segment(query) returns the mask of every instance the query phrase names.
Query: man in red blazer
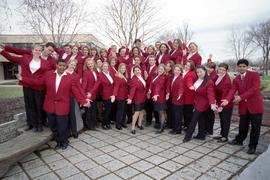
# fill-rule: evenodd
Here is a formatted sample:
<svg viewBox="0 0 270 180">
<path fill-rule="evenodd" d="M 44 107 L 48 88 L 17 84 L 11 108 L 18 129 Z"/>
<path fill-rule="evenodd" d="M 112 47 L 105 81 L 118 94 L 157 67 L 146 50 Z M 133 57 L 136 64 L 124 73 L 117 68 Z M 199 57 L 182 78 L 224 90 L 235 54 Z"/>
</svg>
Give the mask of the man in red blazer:
<svg viewBox="0 0 270 180">
<path fill-rule="evenodd" d="M 47 113 L 49 125 L 52 131 L 57 144 L 55 148 L 56 149 L 62 148 L 64 151 L 68 146 L 69 129 L 68 128 L 68 117 L 70 110 L 70 98 L 72 94 L 75 96 L 76 100 L 88 108 L 90 105 L 90 101 L 85 98 L 80 92 L 79 87 L 77 87 L 78 84 L 75 77 L 65 72 L 66 67 L 66 63 L 63 59 L 59 59 L 56 67 L 56 71 L 50 71 L 46 72 L 44 76 L 40 79 L 33 79 L 26 77 L 17 76 L 19 80 L 27 84 L 42 84 L 46 86 L 46 92 L 45 99 L 43 107 Z"/>
<path fill-rule="evenodd" d="M 237 63 L 239 73 L 233 81 L 233 86 L 228 95 L 223 101 L 223 105 L 227 105 L 229 101 L 234 98 L 233 102 L 239 103 L 239 112 L 240 116 L 239 131 L 238 135 L 236 136 L 234 140 L 229 143 L 235 145 L 242 145 L 248 134 L 249 129 L 249 125 L 251 122 L 251 127 L 249 147 L 248 154 L 254 154 L 256 150 L 256 146 L 257 146 L 260 134 L 260 130 L 262 118 L 263 110 L 263 101 L 260 90 L 260 80 L 259 76 L 256 72 L 248 71 L 248 67 L 249 63 L 246 59 L 240 59 Z M 234 95 L 237 90 L 238 95 L 234 96 Z"/>
</svg>

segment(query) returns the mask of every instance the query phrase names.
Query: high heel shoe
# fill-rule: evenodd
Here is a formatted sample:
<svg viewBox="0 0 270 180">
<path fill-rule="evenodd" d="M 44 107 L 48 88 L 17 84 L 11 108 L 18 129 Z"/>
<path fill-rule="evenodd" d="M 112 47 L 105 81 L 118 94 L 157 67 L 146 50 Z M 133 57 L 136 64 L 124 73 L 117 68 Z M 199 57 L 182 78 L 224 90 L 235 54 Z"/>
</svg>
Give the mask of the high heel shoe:
<svg viewBox="0 0 270 180">
<path fill-rule="evenodd" d="M 138 129 L 143 130 L 144 129 L 142 125 L 137 127 L 140 128 Z"/>
<path fill-rule="evenodd" d="M 134 134 L 137 132 L 134 130 L 132 130 L 131 133 Z"/>
</svg>

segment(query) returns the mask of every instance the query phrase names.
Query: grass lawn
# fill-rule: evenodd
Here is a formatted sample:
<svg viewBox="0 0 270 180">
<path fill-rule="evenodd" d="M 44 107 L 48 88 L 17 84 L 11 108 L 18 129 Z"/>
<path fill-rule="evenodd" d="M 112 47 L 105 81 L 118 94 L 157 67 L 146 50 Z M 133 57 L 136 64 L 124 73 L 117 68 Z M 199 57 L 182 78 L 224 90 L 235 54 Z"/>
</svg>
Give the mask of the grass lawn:
<svg viewBox="0 0 270 180">
<path fill-rule="evenodd" d="M 0 99 L 7 98 L 9 98 L 22 97 L 23 95 L 22 87 L 0 87 Z"/>
<path fill-rule="evenodd" d="M 270 76 L 264 76 L 266 77 L 261 77 L 261 89 L 264 91 L 270 91 Z"/>
</svg>

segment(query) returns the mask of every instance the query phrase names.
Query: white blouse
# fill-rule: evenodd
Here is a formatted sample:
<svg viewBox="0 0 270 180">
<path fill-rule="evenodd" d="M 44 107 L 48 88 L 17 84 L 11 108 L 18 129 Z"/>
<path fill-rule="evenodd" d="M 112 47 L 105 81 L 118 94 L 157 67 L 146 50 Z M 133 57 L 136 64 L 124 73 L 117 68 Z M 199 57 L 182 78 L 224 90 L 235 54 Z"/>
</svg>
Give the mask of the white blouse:
<svg viewBox="0 0 270 180">
<path fill-rule="evenodd" d="M 41 60 L 35 60 L 33 58 L 29 65 L 30 70 L 32 74 L 34 73 L 40 68 L 41 64 Z"/>
<path fill-rule="evenodd" d="M 194 85 L 195 91 L 196 91 L 201 85 L 204 79 L 199 79 L 194 83 L 193 87 Z"/>
</svg>

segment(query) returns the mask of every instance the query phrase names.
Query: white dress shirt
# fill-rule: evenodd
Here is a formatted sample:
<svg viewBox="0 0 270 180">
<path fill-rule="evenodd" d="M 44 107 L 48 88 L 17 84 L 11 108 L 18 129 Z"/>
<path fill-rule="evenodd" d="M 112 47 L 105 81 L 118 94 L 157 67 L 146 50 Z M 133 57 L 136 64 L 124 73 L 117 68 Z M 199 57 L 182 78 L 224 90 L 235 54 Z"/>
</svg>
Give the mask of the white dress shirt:
<svg viewBox="0 0 270 180">
<path fill-rule="evenodd" d="M 57 94 L 58 90 L 61 80 L 63 76 L 67 75 L 67 73 L 65 72 L 60 75 L 58 75 L 57 71 L 55 71 L 56 75 L 56 83 L 55 81 L 56 85 L 55 83 L 56 91 Z"/>
<path fill-rule="evenodd" d="M 107 77 L 111 84 L 113 84 L 113 80 L 108 71 L 108 73 L 103 72 L 106 77 Z"/>
<path fill-rule="evenodd" d="M 41 60 L 35 60 L 33 58 L 29 65 L 31 73 L 33 74 L 34 73 L 40 68 L 41 64 Z"/>
<path fill-rule="evenodd" d="M 200 87 L 204 79 L 199 79 L 194 83 L 193 87 L 194 86 L 195 91 Z"/>
</svg>

